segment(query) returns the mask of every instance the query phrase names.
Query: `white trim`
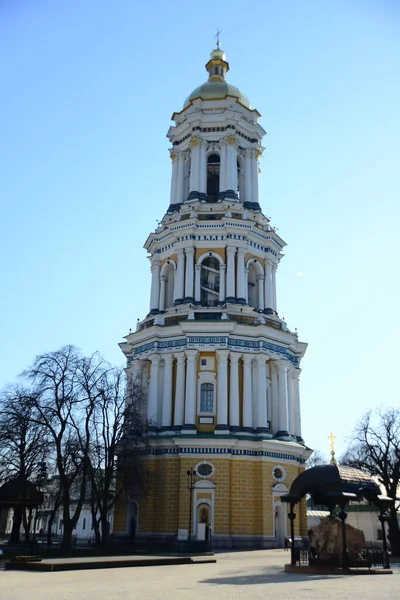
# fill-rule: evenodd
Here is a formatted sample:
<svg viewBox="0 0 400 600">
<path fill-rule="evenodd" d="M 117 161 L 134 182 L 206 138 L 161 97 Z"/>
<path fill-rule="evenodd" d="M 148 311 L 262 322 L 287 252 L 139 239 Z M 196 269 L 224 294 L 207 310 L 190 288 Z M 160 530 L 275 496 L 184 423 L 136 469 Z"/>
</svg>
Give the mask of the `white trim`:
<svg viewBox="0 0 400 600">
<path fill-rule="evenodd" d="M 211 258 L 211 257 L 215 258 L 219 261 L 220 265 L 224 265 L 225 264 L 222 258 L 219 254 L 214 252 L 210 250 L 204 253 L 200 256 L 199 257 L 196 263 L 197 265 L 201 265 L 203 261 L 207 258 Z"/>
<path fill-rule="evenodd" d="M 279 465 L 275 465 L 272 470 L 272 475 L 275 481 L 279 483 L 283 482 L 285 480 L 286 476 L 286 471 L 282 465 L 278 464 Z M 275 469 L 280 469 L 282 472 L 282 477 L 278 478 L 279 477 L 276 477 L 274 473 Z"/>
<path fill-rule="evenodd" d="M 172 265 L 174 271 L 176 271 L 177 267 L 177 266 L 174 260 L 170 259 L 167 259 L 167 260 L 163 265 L 160 272 L 160 277 L 163 276 L 168 269 L 168 267 Z"/>
<path fill-rule="evenodd" d="M 203 461 L 198 462 L 195 467 L 194 469 L 197 475 L 197 477 L 201 478 L 202 480 L 206 480 L 214 476 L 215 471 L 215 467 L 210 461 L 206 460 L 201 460 Z M 201 475 L 198 471 L 198 469 L 201 465 L 205 465 L 204 464 L 210 465 L 212 469 L 210 474 L 205 476 Z"/>
<path fill-rule="evenodd" d="M 247 260 L 246 264 L 246 268 L 249 268 L 250 265 L 253 265 L 258 272 L 257 273 L 257 275 L 261 275 L 264 276 L 264 270 L 261 264 L 257 258 L 251 258 Z"/>
<path fill-rule="evenodd" d="M 198 381 L 197 396 L 198 400 L 197 405 L 197 416 L 216 416 L 217 392 L 217 386 L 216 373 L 208 371 L 200 371 L 198 374 Z M 214 387 L 213 404 L 213 411 L 209 412 L 201 411 L 201 384 L 208 383 L 212 383 Z"/>
</svg>

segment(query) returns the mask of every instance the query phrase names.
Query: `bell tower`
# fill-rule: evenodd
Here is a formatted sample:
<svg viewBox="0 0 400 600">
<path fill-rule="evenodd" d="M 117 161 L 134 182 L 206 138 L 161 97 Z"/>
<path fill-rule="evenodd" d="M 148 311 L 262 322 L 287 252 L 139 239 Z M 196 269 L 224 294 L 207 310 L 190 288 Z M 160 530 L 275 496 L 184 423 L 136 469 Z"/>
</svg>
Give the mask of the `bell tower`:
<svg viewBox="0 0 400 600">
<path fill-rule="evenodd" d="M 191 536 L 202 535 L 201 519 L 208 514 L 213 533 L 213 543 L 222 546 L 246 546 L 271 547 L 281 545 L 276 532 L 287 530 L 284 518 L 276 528 L 275 515 L 283 512 L 275 507 L 281 494 L 302 469 L 309 453 L 302 438 L 299 384 L 300 366 L 306 347 L 279 316 L 276 288 L 276 274 L 285 244 L 260 208 L 258 187 L 259 159 L 263 151 L 262 141 L 265 132 L 259 123 L 260 113 L 251 107 L 246 95 L 225 80 L 230 66 L 218 44 L 206 65 L 208 79 L 188 96 L 181 110 L 172 115 L 173 124 L 168 131 L 172 168 L 170 196 L 166 212 L 156 230 L 150 233 L 145 243 L 151 267 L 151 285 L 148 314 L 120 346 L 126 358 L 128 381 L 143 388 L 146 399 L 146 415 L 152 433 L 149 440 L 148 463 L 157 472 L 156 487 L 144 503 L 127 497 L 125 507 L 119 506 L 120 534 L 124 533 L 124 513 L 128 524 L 130 501 L 139 507 L 140 530 L 144 534 L 174 534 L 186 528 Z M 201 486 L 193 491 L 193 514 L 189 514 L 185 473 L 192 472 L 210 488 L 206 494 Z M 305 513 L 296 526 L 306 531 Z"/>
</svg>

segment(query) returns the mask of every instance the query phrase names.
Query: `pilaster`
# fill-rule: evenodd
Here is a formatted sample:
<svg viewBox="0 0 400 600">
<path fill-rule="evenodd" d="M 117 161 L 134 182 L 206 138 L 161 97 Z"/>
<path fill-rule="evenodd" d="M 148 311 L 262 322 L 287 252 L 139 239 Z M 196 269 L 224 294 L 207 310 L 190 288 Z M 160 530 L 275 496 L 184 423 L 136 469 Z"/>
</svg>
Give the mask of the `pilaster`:
<svg viewBox="0 0 400 600">
<path fill-rule="evenodd" d="M 196 431 L 195 423 L 196 421 L 196 403 L 197 381 L 197 364 L 198 352 L 195 350 L 187 350 L 186 355 L 187 360 L 186 377 L 185 411 L 185 423 L 182 429 L 186 432 L 193 433 Z"/>
<path fill-rule="evenodd" d="M 235 294 L 235 256 L 237 248 L 229 246 L 226 248 L 227 258 L 227 269 L 226 302 L 235 302 L 236 299 Z"/>
<path fill-rule="evenodd" d="M 186 263 L 185 291 L 185 295 L 184 302 L 186 303 L 195 301 L 194 296 L 193 288 L 194 280 L 194 259 L 195 247 L 190 247 L 186 248 L 185 247 Z"/>
<path fill-rule="evenodd" d="M 239 360 L 241 355 L 236 353 L 230 353 L 230 375 L 229 398 L 229 423 L 230 429 L 232 432 L 239 430 L 240 426 L 239 413 Z"/>
<path fill-rule="evenodd" d="M 252 398 L 252 364 L 253 356 L 250 354 L 242 354 L 243 360 L 243 431 L 253 432 Z"/>
<path fill-rule="evenodd" d="M 164 379 L 163 386 L 162 409 L 162 429 L 171 429 L 172 407 L 172 384 L 173 362 L 173 354 L 168 354 L 163 356 L 164 362 Z"/>
<path fill-rule="evenodd" d="M 176 285 L 174 291 L 174 304 L 180 304 L 183 302 L 184 294 L 184 276 L 185 260 L 184 249 L 180 248 L 176 250 L 177 258 L 177 264 Z"/>
<path fill-rule="evenodd" d="M 228 421 L 228 363 L 229 351 L 225 350 L 217 351 L 218 369 L 217 400 L 217 421 L 216 432 L 221 433 L 225 432 L 229 434 Z"/>
</svg>

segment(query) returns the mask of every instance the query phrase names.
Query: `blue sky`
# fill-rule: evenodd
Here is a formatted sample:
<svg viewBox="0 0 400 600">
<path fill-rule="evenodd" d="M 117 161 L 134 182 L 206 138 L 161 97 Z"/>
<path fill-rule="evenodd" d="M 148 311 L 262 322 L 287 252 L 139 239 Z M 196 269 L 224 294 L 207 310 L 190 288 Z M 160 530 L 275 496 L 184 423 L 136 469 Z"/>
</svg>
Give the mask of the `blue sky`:
<svg viewBox="0 0 400 600">
<path fill-rule="evenodd" d="M 329 0 L 229 2 L 150 2 L 86 0 L 52 1 L 5 0 L 0 6 L 0 59 L 2 78 L 2 108 L 0 114 L 0 197 L 1 205 L 0 266 L 2 289 L 0 297 L 0 386 L 9 382 L 39 354 L 72 342 L 88 353 L 99 349 L 112 363 L 123 364 L 117 342 L 148 312 L 150 274 L 143 243 L 169 205 L 170 165 L 166 135 L 171 117 L 192 90 L 206 79 L 204 66 L 213 47 L 216 27 L 222 28 L 221 41 L 231 66 L 228 81 L 241 88 L 262 115 L 261 123 L 267 132 L 260 179 L 260 203 L 288 245 L 279 269 L 278 308 L 292 330 L 297 326 L 301 339 L 309 343 L 301 379 L 303 431 L 307 444 L 329 453 L 328 432 L 336 433 L 338 454 L 343 451 L 354 424 L 366 409 L 382 405 L 399 405 L 396 357 L 399 335 L 399 285 L 398 281 L 400 92 L 400 3 L 394 0 Z"/>
</svg>

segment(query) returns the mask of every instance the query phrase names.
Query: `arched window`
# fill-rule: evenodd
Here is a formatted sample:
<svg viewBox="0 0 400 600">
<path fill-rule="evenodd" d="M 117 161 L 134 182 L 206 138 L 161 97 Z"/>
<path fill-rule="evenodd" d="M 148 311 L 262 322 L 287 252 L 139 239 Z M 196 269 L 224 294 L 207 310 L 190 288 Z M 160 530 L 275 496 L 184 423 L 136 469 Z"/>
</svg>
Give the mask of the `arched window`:
<svg viewBox="0 0 400 600">
<path fill-rule="evenodd" d="M 248 268 L 248 305 L 252 307 L 256 307 L 257 299 L 257 291 L 256 286 L 257 288 L 256 272 L 255 268 L 251 263 Z"/>
<path fill-rule="evenodd" d="M 220 174 L 220 159 L 219 155 L 215 154 L 211 154 L 207 160 L 207 202 L 217 202 L 220 189 L 219 190 Z"/>
<path fill-rule="evenodd" d="M 214 306 L 218 304 L 219 300 L 219 285 L 220 287 L 219 261 L 214 257 L 207 257 L 201 264 L 200 284 L 201 286 L 201 305 L 206 306 Z"/>
<path fill-rule="evenodd" d="M 205 412 L 213 413 L 214 407 L 214 385 L 211 383 L 201 383 L 200 400 L 200 412 L 204 413 Z"/>
</svg>

